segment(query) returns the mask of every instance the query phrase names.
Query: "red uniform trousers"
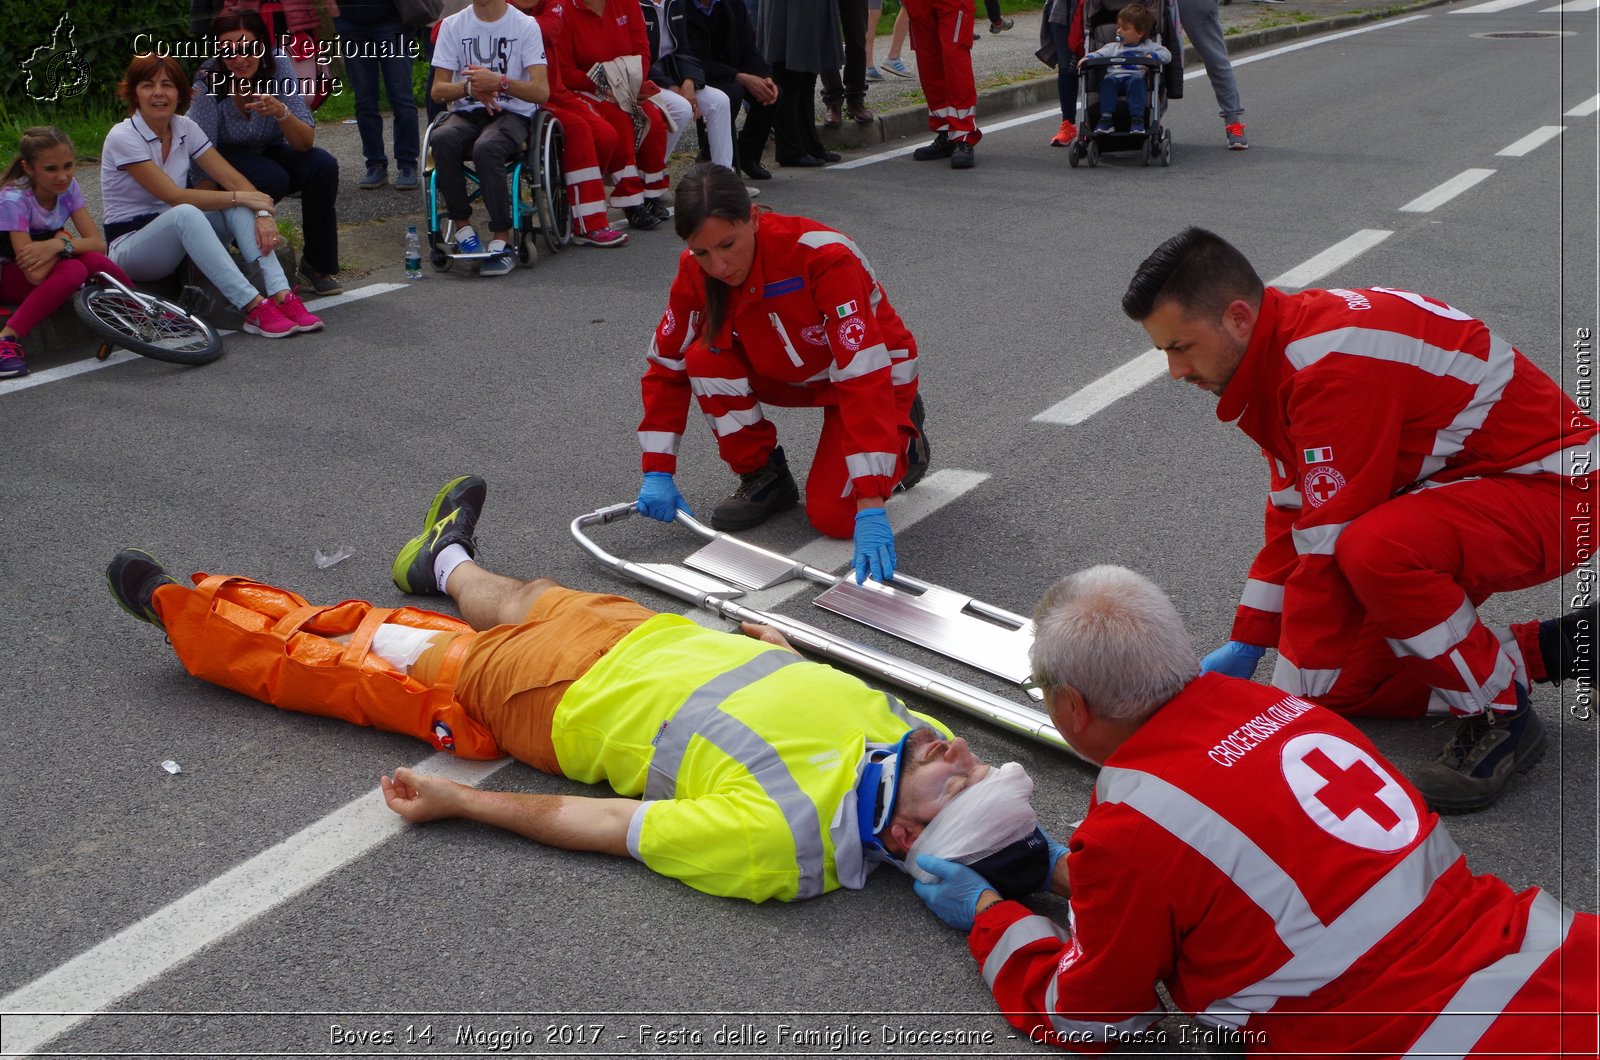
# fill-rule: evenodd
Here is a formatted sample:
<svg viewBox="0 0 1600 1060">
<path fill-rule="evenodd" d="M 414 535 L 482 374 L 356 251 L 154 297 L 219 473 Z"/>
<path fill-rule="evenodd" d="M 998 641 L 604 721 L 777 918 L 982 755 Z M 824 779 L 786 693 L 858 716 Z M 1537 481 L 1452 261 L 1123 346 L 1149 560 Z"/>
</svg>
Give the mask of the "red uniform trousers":
<svg viewBox="0 0 1600 1060">
<path fill-rule="evenodd" d="M 1478 708 L 1467 692 L 1469 679 L 1483 689 L 1498 686 L 1508 675 L 1523 685 L 1546 676 L 1538 648 L 1536 622 L 1518 624 L 1507 638 L 1494 633 L 1479 620 L 1475 607 L 1494 593 L 1540 585 L 1574 569 L 1593 550 L 1595 476 L 1568 481 L 1549 476 L 1506 476 L 1467 480 L 1402 495 L 1353 520 L 1339 538 L 1333 555 L 1355 605 L 1367 616 L 1350 641 L 1348 659 L 1328 693 L 1315 698 L 1318 703 L 1342 713 L 1369 716 L 1417 716 L 1427 712 L 1478 713 Z M 1510 682 L 1494 696 L 1493 707 L 1512 711 L 1517 703 Z"/>
<path fill-rule="evenodd" d="M 907 0 L 905 6 L 910 22 L 911 43 L 918 59 L 918 71 L 929 111 L 929 128 L 935 132 L 946 132 L 951 139 L 976 144 L 982 136 L 976 125 L 977 95 L 971 61 L 971 51 L 974 35 L 974 15 L 971 0 Z"/>
<path fill-rule="evenodd" d="M 581 96 L 592 104 L 596 114 L 614 129 L 619 141 L 618 157 L 622 164 L 607 174 L 612 181 L 611 205 L 620 209 L 642 204 L 645 198 L 657 198 L 669 188 L 666 172 L 666 143 L 667 133 L 664 116 L 654 104 L 643 107 L 650 120 L 649 129 L 642 144 L 635 149 L 635 133 L 631 116 L 609 100 L 584 92 Z"/>
<path fill-rule="evenodd" d="M 776 426 L 761 414 L 760 403 L 792 408 L 822 407 L 823 425 L 805 487 L 805 505 L 808 519 L 821 534 L 841 539 L 854 537 L 857 498 L 845 495 L 850 475 L 846 464 L 844 423 L 832 387 L 826 383 L 799 387 L 760 376 L 750 365 L 737 343 L 722 355 L 713 355 L 704 342 L 693 342 L 685 353 L 685 367 L 701 411 L 714 420 L 723 410 L 707 407 L 706 396 L 727 391 L 715 381 L 729 378 L 729 367 L 743 367 L 755 398 L 752 421 L 727 434 L 717 434 L 718 453 L 736 474 L 747 474 L 763 467 L 777 442 Z M 899 482 L 907 470 L 907 448 L 916 433 L 909 425 L 910 409 L 918 390 L 916 377 L 894 388 L 896 415 L 903 426 L 893 478 Z"/>
<path fill-rule="evenodd" d="M 620 149 L 621 141 L 614 127 L 602 117 L 588 100 L 574 93 L 565 92 L 541 105 L 561 122 L 563 134 L 562 156 L 568 198 L 572 209 L 574 229 L 578 234 L 586 234 L 607 226 L 604 174 L 617 174 L 629 164 L 627 156 Z"/>
</svg>

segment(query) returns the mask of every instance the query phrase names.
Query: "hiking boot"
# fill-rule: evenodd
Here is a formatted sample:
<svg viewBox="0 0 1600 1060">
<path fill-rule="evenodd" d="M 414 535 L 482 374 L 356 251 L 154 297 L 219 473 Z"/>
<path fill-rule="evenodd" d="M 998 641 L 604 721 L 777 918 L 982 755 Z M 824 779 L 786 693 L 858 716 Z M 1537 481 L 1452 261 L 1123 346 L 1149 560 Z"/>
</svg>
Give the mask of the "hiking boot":
<svg viewBox="0 0 1600 1060">
<path fill-rule="evenodd" d="M 164 584 L 181 584 L 166 572 L 161 563 L 152 556 L 140 550 L 128 548 L 117 553 L 108 566 L 106 574 L 107 585 L 119 606 L 135 618 L 163 629 L 163 624 L 152 603 L 154 591 Z"/>
<path fill-rule="evenodd" d="M 1570 612 L 1560 618 L 1540 622 L 1538 634 L 1539 649 L 1545 665 L 1548 683 L 1557 684 L 1564 680 L 1585 679 L 1591 687 L 1597 682 L 1597 640 L 1600 636 L 1600 599 L 1585 607 Z"/>
<path fill-rule="evenodd" d="M 733 494 L 719 503 L 714 510 L 710 521 L 713 528 L 724 531 L 738 531 L 750 529 L 764 523 L 770 516 L 797 506 L 799 496 L 797 487 L 788 467 L 782 446 L 774 448 L 765 465 L 753 472 L 742 475 L 740 485 Z"/>
<path fill-rule="evenodd" d="M 955 151 L 955 141 L 951 140 L 947 132 L 940 130 L 932 142 L 916 149 L 912 154 L 913 158 L 918 161 L 936 160 L 950 158 Z"/>
<path fill-rule="evenodd" d="M 1441 814 L 1456 814 L 1482 810 L 1495 802 L 1513 775 L 1530 769 L 1543 755 L 1547 743 L 1542 721 L 1529 705 L 1525 691 L 1517 686 L 1518 709 L 1510 715 L 1489 711 L 1461 719 L 1452 740 L 1438 760 L 1423 767 L 1412 780 L 1431 808 Z"/>
<path fill-rule="evenodd" d="M 950 159 L 950 168 L 955 169 L 969 169 L 974 167 L 975 163 L 974 147 L 971 143 L 963 140 L 954 142 L 953 148 Z"/>
<path fill-rule="evenodd" d="M 1242 122 L 1236 121 L 1225 125 L 1225 133 L 1227 141 L 1227 145 L 1230 150 L 1246 150 L 1250 146 L 1245 133 L 1245 127 Z"/>
<path fill-rule="evenodd" d="M 670 221 L 674 215 L 672 209 L 665 204 L 660 197 L 652 198 L 646 197 L 644 204 L 660 222 Z"/>
<path fill-rule="evenodd" d="M 839 102 L 825 102 L 824 107 L 824 114 L 822 126 L 828 129 L 837 129 L 841 127 L 843 118 Z"/>
<path fill-rule="evenodd" d="M 867 125 L 873 124 L 876 120 L 875 114 L 866 106 L 862 100 L 855 100 L 846 103 L 845 112 L 852 121 L 858 124 Z"/>
<path fill-rule="evenodd" d="M 917 436 L 907 444 L 907 470 L 903 478 L 896 488 L 895 492 L 904 492 L 916 486 L 926 474 L 931 460 L 931 446 L 927 438 L 924 423 L 926 414 L 920 393 L 914 401 L 909 414 L 912 424 L 917 429 Z"/>
<path fill-rule="evenodd" d="M 392 568 L 393 581 L 403 591 L 414 594 L 443 594 L 445 588 L 438 585 L 434 572 L 434 562 L 440 552 L 450 544 L 461 544 L 470 556 L 476 556 L 477 548 L 473 532 L 486 498 L 487 486 L 482 478 L 475 476 L 461 476 L 448 483 L 438 491 L 427 513 L 424 532 L 406 543 L 396 556 Z"/>
</svg>

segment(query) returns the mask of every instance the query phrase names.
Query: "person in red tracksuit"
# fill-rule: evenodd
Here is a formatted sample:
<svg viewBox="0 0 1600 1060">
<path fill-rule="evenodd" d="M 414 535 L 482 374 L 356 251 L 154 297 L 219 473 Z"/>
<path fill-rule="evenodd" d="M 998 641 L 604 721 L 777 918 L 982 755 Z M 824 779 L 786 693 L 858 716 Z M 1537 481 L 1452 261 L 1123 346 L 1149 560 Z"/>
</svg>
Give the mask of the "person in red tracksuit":
<svg viewBox="0 0 1600 1060">
<path fill-rule="evenodd" d="M 632 117 L 607 97 L 600 96 L 588 72 L 595 64 L 627 55 L 641 56 L 641 71 L 650 67 L 649 41 L 638 0 L 562 0 L 563 31 L 554 52 L 562 83 L 594 104 L 595 111 L 615 128 L 622 148 L 628 155 L 628 165 L 615 173 L 611 204 L 624 210 L 630 229 L 649 230 L 671 215 L 659 200 L 669 187 L 666 160 L 667 130 L 663 113 L 647 99 L 662 90 L 646 77 L 640 89 L 641 106 L 649 121 L 648 130 L 637 149 Z"/>
<path fill-rule="evenodd" d="M 1364 736 L 1336 713 L 1278 689 L 1198 670 L 1198 661 L 1174 605 L 1154 584 L 1122 567 L 1100 566 L 1068 576 L 1049 589 L 1036 612 L 1032 669 L 1055 727 L 1075 750 L 1101 767 L 1087 813 L 1062 849 L 1052 846 L 1054 891 L 1071 895 L 1065 924 L 1000 897 L 976 871 L 943 859 L 920 856 L 917 864 L 937 879 L 914 888 L 940 919 L 961 930 L 1006 1020 L 1034 1040 L 1089 1054 L 1130 1043 L 1152 1055 L 1171 1045 L 1216 1044 L 1259 1055 L 1595 1056 L 1600 1005 L 1600 916 L 1574 912 L 1537 887 L 1517 893 L 1496 877 L 1474 875 L 1438 817 Z M 1199 1025 L 1163 1028 L 1158 982 Z"/>
<path fill-rule="evenodd" d="M 639 427 L 645 475 L 638 506 L 643 514 L 669 522 L 685 504 L 672 479 L 692 393 L 712 426 L 722 458 L 742 479 L 739 489 L 715 508 L 711 525 L 722 530 L 745 530 L 796 504 L 798 492 L 762 404 L 823 408 L 823 426 L 806 489 L 806 511 L 813 525 L 829 537 L 854 538 L 856 579 L 890 580 L 896 563 L 893 536 L 883 505 L 893 491 L 915 485 L 927 468 L 928 447 L 922 436 L 916 342 L 896 313 L 869 262 L 851 239 L 813 220 L 755 210 L 738 176 L 725 167 L 702 163 L 685 176 L 677 192 L 675 226 L 686 244 L 664 313 L 652 340 L 641 388 L 645 413 Z"/>
<path fill-rule="evenodd" d="M 1559 619 L 1491 629 L 1476 610 L 1492 593 L 1540 585 L 1573 570 L 1593 553 L 1597 425 L 1553 381 L 1480 321 L 1442 302 L 1393 288 L 1310 290 L 1294 295 L 1265 287 L 1243 254 L 1212 233 L 1193 227 L 1165 242 L 1141 265 L 1122 302 L 1168 358 L 1171 375 L 1220 395 L 1217 417 L 1236 424 L 1260 446 L 1271 470 L 1264 545 L 1251 567 L 1228 644 L 1207 656 L 1203 668 L 1248 678 L 1267 647 L 1279 650 L 1273 684 L 1343 713 L 1396 716 L 1451 712 L 1462 719 L 1445 753 L 1413 779 L 1440 812 L 1467 812 L 1491 805 L 1514 774 L 1531 767 L 1545 750 L 1544 728 L 1528 704 L 1529 682 L 1594 677 L 1596 609 L 1592 603 Z"/>
<path fill-rule="evenodd" d="M 906 0 L 905 7 L 909 17 L 912 47 L 918 58 L 918 72 L 929 112 L 929 128 L 936 134 L 934 141 L 913 151 L 913 159 L 920 161 L 949 159 L 952 169 L 969 169 L 975 165 L 974 147 L 983 136 L 976 123 L 977 94 L 971 59 L 974 14 L 971 0 Z"/>
</svg>

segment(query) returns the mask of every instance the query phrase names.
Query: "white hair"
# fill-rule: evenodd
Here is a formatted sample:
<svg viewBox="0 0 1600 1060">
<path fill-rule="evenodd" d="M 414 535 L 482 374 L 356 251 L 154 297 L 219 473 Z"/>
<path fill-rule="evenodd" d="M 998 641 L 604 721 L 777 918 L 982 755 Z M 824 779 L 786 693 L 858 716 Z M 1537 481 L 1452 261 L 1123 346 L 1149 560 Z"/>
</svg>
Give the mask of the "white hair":
<svg viewBox="0 0 1600 1060">
<path fill-rule="evenodd" d="M 1035 681 L 1046 687 L 1071 686 L 1078 690 L 1093 713 L 1107 721 L 1143 722 L 1198 674 L 1198 660 L 1181 619 L 1170 599 L 1151 581 L 1129 569 L 1113 565 L 1098 565 L 1061 578 L 1047 590 L 1034 614 L 1035 638 L 1029 655 Z"/>
</svg>

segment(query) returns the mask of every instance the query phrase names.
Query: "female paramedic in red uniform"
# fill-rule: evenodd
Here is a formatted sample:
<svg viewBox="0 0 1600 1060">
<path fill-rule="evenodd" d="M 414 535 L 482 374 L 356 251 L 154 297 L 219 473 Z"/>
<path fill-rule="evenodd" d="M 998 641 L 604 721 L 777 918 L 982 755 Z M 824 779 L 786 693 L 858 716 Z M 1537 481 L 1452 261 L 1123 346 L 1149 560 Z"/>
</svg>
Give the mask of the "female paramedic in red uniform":
<svg viewBox="0 0 1600 1060">
<path fill-rule="evenodd" d="M 648 353 L 649 363 L 641 382 L 644 415 L 639 427 L 644 477 L 637 510 L 655 519 L 671 521 L 677 508 L 689 510 L 672 478 L 692 392 L 713 428 L 721 458 L 742 478 L 739 488 L 715 508 L 710 524 L 721 530 L 745 530 L 796 504 L 799 494 L 763 405 L 823 408 L 823 425 L 806 488 L 806 512 L 813 526 L 831 538 L 854 537 L 856 582 L 891 579 L 895 568 L 894 540 L 883 505 L 893 490 L 913 486 L 928 468 L 928 446 L 922 435 L 916 345 L 860 249 L 847 237 L 813 220 L 753 209 L 742 181 L 728 168 L 704 163 L 691 170 L 676 191 L 675 228 L 687 245 Z"/>
</svg>

